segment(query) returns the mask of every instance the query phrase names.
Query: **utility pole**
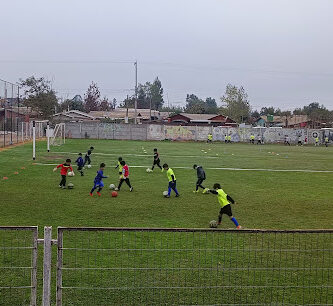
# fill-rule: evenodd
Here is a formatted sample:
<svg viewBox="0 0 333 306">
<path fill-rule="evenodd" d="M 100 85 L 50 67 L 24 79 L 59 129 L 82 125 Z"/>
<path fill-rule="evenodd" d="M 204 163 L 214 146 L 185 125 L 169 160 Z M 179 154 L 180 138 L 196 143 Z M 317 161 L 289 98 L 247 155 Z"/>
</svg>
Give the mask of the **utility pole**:
<svg viewBox="0 0 333 306">
<path fill-rule="evenodd" d="M 135 70 L 135 113 L 134 124 L 137 124 L 137 100 L 138 96 L 137 89 L 137 61 L 134 62 Z"/>
</svg>

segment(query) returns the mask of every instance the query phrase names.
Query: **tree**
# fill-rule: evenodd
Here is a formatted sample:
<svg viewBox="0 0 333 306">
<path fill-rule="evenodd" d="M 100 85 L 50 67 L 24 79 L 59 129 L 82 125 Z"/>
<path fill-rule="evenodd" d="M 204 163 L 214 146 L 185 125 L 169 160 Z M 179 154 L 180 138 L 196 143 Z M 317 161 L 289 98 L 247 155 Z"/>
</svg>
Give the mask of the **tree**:
<svg viewBox="0 0 333 306">
<path fill-rule="evenodd" d="M 60 108 L 62 111 L 73 110 L 84 111 L 83 101 L 81 96 L 80 95 L 76 95 L 73 99 L 67 99 L 63 102 L 61 103 Z"/>
<path fill-rule="evenodd" d="M 205 104 L 205 102 L 201 99 L 199 99 L 196 95 L 192 94 L 187 94 L 186 101 L 185 112 L 189 113 L 200 114 L 204 114 L 206 109 Z"/>
<path fill-rule="evenodd" d="M 276 108 L 276 109 L 272 106 L 268 107 L 263 107 L 260 112 L 260 115 L 271 115 L 280 116 L 281 114 L 281 110 L 278 108 Z"/>
<path fill-rule="evenodd" d="M 44 119 L 49 119 L 53 115 L 55 111 L 58 106 L 58 100 L 55 92 L 51 87 L 51 82 L 47 80 L 42 77 L 37 79 L 33 76 L 32 76 L 24 80 L 20 79 L 20 85 L 23 89 L 23 102 L 25 106 L 29 107 L 33 110 L 37 112 L 40 117 Z"/>
<path fill-rule="evenodd" d="M 107 97 L 104 97 L 100 103 L 99 108 L 100 111 L 109 111 L 111 110 L 111 106 L 109 101 Z"/>
<path fill-rule="evenodd" d="M 84 96 L 84 108 L 87 113 L 88 113 L 91 111 L 96 111 L 99 109 L 100 101 L 100 95 L 101 95 L 98 87 L 96 83 L 92 82 L 88 88 L 87 91 Z"/>
<path fill-rule="evenodd" d="M 151 99 L 152 109 L 159 110 L 163 107 L 164 102 L 163 97 L 163 90 L 161 82 L 157 76 L 156 78 L 152 84 L 150 84 L 149 91 L 149 92 Z M 145 83 L 148 84 L 150 83 Z"/>
<path fill-rule="evenodd" d="M 252 118 L 260 118 L 260 113 L 256 110 L 252 112 L 251 115 Z"/>
<path fill-rule="evenodd" d="M 251 108 L 248 100 L 248 96 L 243 87 L 239 87 L 229 84 L 228 84 L 226 88 L 225 94 L 221 98 L 221 100 L 224 105 L 220 110 L 221 114 L 228 116 L 234 120 L 239 123 L 246 121 L 250 116 Z"/>
<path fill-rule="evenodd" d="M 216 114 L 218 111 L 216 100 L 214 98 L 208 97 L 207 99 L 206 97 L 205 106 L 205 113 L 210 114 Z"/>
</svg>

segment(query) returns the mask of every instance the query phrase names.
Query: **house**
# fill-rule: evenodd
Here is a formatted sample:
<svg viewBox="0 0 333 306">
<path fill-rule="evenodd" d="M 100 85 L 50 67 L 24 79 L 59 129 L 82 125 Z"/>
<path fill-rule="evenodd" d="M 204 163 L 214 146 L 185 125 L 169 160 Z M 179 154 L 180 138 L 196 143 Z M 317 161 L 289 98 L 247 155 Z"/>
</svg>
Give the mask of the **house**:
<svg viewBox="0 0 333 306">
<path fill-rule="evenodd" d="M 121 123 L 134 122 L 135 114 L 135 108 L 116 108 L 115 110 L 109 111 L 92 111 L 88 114 L 92 116 L 96 119 L 103 120 L 107 119 L 116 122 Z M 158 122 L 162 122 L 167 120 L 169 113 L 167 112 L 161 112 L 156 110 L 144 109 L 137 109 L 137 119 L 139 123 Z"/>
<path fill-rule="evenodd" d="M 323 123 L 319 121 L 313 121 L 309 116 L 305 115 L 282 116 L 277 116 L 270 115 L 266 116 L 261 116 L 255 123 L 256 126 L 267 127 L 273 127 L 296 128 L 319 128 L 323 126 Z"/>
<path fill-rule="evenodd" d="M 178 113 L 180 114 L 175 114 L 169 117 L 168 122 L 171 123 L 175 123 L 187 125 L 205 125 L 224 126 L 222 125 L 228 126 L 237 125 L 235 121 L 230 118 L 223 115 L 211 114 L 196 114 L 182 113 Z"/>
<path fill-rule="evenodd" d="M 59 113 L 57 113 L 53 115 L 53 121 L 56 122 L 77 122 L 90 121 L 95 120 L 95 117 L 92 116 L 84 112 L 83 112 L 76 110 L 68 110 L 70 111 L 66 111 Z"/>
<path fill-rule="evenodd" d="M 19 121 L 24 122 L 28 122 L 32 120 L 37 118 L 38 114 L 35 110 L 34 112 L 30 107 L 12 107 L 8 108 L 7 107 L 3 108 L 0 108 L 0 122 L 3 122 L 5 117 L 7 121 L 12 119 L 15 118 L 19 119 Z"/>
</svg>

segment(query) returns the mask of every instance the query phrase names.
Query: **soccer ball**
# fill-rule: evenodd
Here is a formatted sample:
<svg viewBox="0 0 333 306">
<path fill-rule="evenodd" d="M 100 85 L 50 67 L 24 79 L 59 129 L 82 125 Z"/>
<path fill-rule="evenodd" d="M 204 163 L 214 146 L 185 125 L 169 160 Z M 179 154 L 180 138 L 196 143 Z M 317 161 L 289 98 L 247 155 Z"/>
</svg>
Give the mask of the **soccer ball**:
<svg viewBox="0 0 333 306">
<path fill-rule="evenodd" d="M 163 191 L 163 196 L 167 196 L 168 195 L 168 191 Z"/>
<path fill-rule="evenodd" d="M 68 183 L 67 187 L 69 188 L 67 189 L 73 189 L 74 188 L 74 184 L 72 183 Z"/>
<path fill-rule="evenodd" d="M 87 164 L 87 168 L 91 168 L 91 167 L 90 163 L 88 166 Z"/>
<path fill-rule="evenodd" d="M 114 190 L 111 194 L 112 197 L 117 197 L 118 193 L 115 191 Z"/>
<path fill-rule="evenodd" d="M 68 172 L 68 176 L 73 177 L 75 175 L 73 171 L 69 171 L 71 172 Z"/>
<path fill-rule="evenodd" d="M 213 220 L 212 221 L 211 220 L 209 224 L 210 228 L 217 228 L 217 225 L 218 227 L 217 221 Z"/>
<path fill-rule="evenodd" d="M 116 189 L 115 188 L 115 185 L 114 184 L 110 184 L 109 188 L 112 190 Z"/>
</svg>

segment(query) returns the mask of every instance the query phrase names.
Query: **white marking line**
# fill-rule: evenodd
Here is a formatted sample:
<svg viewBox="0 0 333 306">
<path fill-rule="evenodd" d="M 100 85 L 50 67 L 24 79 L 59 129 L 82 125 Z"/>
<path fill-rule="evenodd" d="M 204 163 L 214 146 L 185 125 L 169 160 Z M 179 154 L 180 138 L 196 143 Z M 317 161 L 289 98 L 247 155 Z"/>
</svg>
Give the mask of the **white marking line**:
<svg viewBox="0 0 333 306">
<path fill-rule="evenodd" d="M 293 169 L 254 169 L 234 168 L 225 168 L 216 167 L 212 168 L 204 168 L 207 170 L 217 170 L 238 171 L 256 171 L 277 172 L 293 172 L 312 173 L 333 173 L 333 170 L 313 170 Z M 50 164 L 38 163 L 34 163 L 35 165 L 46 166 L 55 166 L 59 164 Z M 130 168 L 150 168 L 150 166 L 136 166 L 131 165 Z M 191 167 L 179 167 L 175 166 L 174 169 L 194 169 Z M 114 168 L 113 166 L 109 166 L 110 168 Z"/>
<path fill-rule="evenodd" d="M 110 153 L 95 153 L 94 151 L 93 155 L 110 156 L 132 156 L 143 157 L 147 157 L 152 158 L 153 156 L 153 154 L 135 154 L 129 153 L 125 154 L 119 153 L 120 154 Z M 160 156 L 168 156 L 178 158 L 196 158 L 199 156 L 197 155 L 193 156 L 187 155 L 183 155 L 181 156 L 164 154 Z M 51 152 L 55 154 L 57 153 L 66 154 L 78 155 L 78 153 L 68 152 Z M 200 156 L 204 158 L 209 158 L 213 159 L 220 158 L 217 156 Z"/>
</svg>

